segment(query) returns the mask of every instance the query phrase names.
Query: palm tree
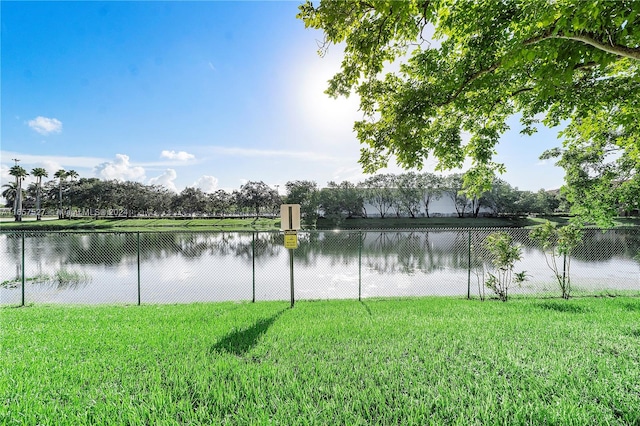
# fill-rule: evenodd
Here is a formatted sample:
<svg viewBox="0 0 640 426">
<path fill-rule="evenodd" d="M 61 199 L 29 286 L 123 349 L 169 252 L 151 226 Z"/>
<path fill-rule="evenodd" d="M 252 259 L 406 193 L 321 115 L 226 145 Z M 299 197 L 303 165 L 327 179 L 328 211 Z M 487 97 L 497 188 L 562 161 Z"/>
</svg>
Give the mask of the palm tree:
<svg viewBox="0 0 640 426">
<path fill-rule="evenodd" d="M 72 190 L 72 186 L 74 179 L 75 179 L 79 176 L 77 172 L 76 171 L 72 169 L 67 172 L 67 177 L 68 177 L 70 181 L 69 200 L 69 216 L 71 219 L 72 203 L 71 196 Z"/>
<path fill-rule="evenodd" d="M 5 206 L 7 207 L 14 206 L 16 196 L 17 192 L 17 186 L 15 182 L 10 182 L 10 183 L 3 185 L 2 184 L 2 188 L 6 188 L 1 193 L 2 197 L 6 200 Z"/>
<path fill-rule="evenodd" d="M 12 166 L 8 173 L 16 178 L 16 195 L 14 203 L 14 213 L 15 221 L 22 221 L 22 182 L 28 174 L 26 170 L 22 167 L 17 165 Z"/>
<path fill-rule="evenodd" d="M 62 183 L 67 177 L 67 171 L 63 169 L 59 169 L 59 170 L 55 172 L 54 177 L 58 179 L 59 181 L 59 201 L 58 218 L 61 219 L 63 218 L 63 214 L 62 193 Z"/>
<path fill-rule="evenodd" d="M 44 168 L 38 167 L 31 170 L 31 174 L 36 177 L 37 181 L 36 182 L 36 220 L 41 220 L 41 195 L 42 177 L 48 177 L 48 172 Z"/>
</svg>

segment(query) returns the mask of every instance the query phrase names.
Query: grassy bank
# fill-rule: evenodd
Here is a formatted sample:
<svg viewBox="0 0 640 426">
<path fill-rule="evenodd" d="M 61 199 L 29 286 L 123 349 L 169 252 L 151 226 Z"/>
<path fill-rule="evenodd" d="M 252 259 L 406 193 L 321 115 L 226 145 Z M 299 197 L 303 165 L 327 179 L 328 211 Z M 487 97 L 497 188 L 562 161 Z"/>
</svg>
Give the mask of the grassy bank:
<svg viewBox="0 0 640 426">
<path fill-rule="evenodd" d="M 185 218 L 169 219 L 146 219 L 142 218 L 128 219 L 95 219 L 85 218 L 69 220 L 53 220 L 13 222 L 5 221 L 0 222 L 0 230 L 54 231 L 61 230 L 147 231 L 214 230 L 234 231 L 247 230 L 280 230 L 280 219 L 262 218 L 209 218 L 189 219 Z M 495 228 L 506 227 L 525 228 L 537 226 L 548 220 L 563 226 L 569 222 L 569 218 L 561 216 L 550 217 L 535 217 L 466 218 L 448 217 L 418 218 L 406 218 L 388 217 L 383 219 L 377 218 L 353 218 L 342 221 L 337 227 L 341 229 L 409 229 L 432 228 L 466 228 L 489 227 Z M 618 218 L 615 222 L 616 227 L 640 226 L 640 218 Z M 321 218 L 317 223 L 317 229 L 336 229 L 335 223 Z"/>
<path fill-rule="evenodd" d="M 342 229 L 406 229 L 429 228 L 467 228 L 488 227 L 497 228 L 504 227 L 527 228 L 538 226 L 548 220 L 560 226 L 568 224 L 570 219 L 565 216 L 531 217 L 520 216 L 508 217 L 480 217 L 476 218 L 466 217 L 462 218 L 454 217 L 446 217 L 416 218 L 403 217 L 399 218 L 391 216 L 383 218 L 354 218 L 343 220 L 338 227 Z M 614 222 L 616 227 L 640 226 L 640 218 L 617 218 Z M 324 219 L 319 219 L 317 225 L 318 229 L 335 229 L 335 223 Z"/>
<path fill-rule="evenodd" d="M 160 231 L 167 230 L 171 231 L 188 230 L 226 230 L 230 231 L 247 230 L 275 230 L 280 228 L 280 219 L 256 218 L 190 219 L 181 218 L 177 219 L 92 219 L 87 218 L 83 219 L 73 219 L 13 222 L 0 222 L 0 230 L 21 230 L 36 231 L 77 230 L 134 231 Z"/>
<path fill-rule="evenodd" d="M 611 298 L 568 300 L 515 300 L 507 303 L 470 301 L 442 298 L 402 300 L 304 302 L 289 310 L 286 303 L 169 305 L 133 307 L 75 307 L 45 306 L 0 309 L 1 322 L 0 375 L 0 424 L 375 424 L 638 424 L 640 420 L 640 298 Z"/>
</svg>

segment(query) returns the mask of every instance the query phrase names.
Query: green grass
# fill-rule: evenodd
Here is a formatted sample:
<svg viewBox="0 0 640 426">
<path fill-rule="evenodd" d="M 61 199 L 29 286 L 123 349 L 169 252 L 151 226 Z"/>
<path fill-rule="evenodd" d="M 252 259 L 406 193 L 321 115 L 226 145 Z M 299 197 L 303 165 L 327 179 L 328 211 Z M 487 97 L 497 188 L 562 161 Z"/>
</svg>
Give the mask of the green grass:
<svg viewBox="0 0 640 426">
<path fill-rule="evenodd" d="M 54 231 L 59 230 L 91 230 L 132 231 L 152 231 L 207 230 L 223 230 L 227 231 L 250 230 L 276 230 L 280 228 L 280 219 L 257 218 L 193 219 L 137 219 L 86 219 L 73 219 L 13 222 L 0 222 L 0 230 Z"/>
<path fill-rule="evenodd" d="M 396 217 L 391 216 L 383 218 L 353 218 L 344 220 L 339 227 L 343 229 L 405 229 L 428 228 L 459 228 L 504 227 L 531 228 L 542 224 L 547 220 L 555 223 L 560 226 L 568 224 L 570 218 L 565 216 L 513 217 L 480 217 L 476 218 L 468 217 L 461 218 L 455 217 L 440 217 L 422 218 Z M 616 227 L 640 226 L 640 218 L 619 218 L 614 221 Z M 335 229 L 333 222 L 320 218 L 317 223 L 317 229 Z"/>
<path fill-rule="evenodd" d="M 230 231 L 253 230 L 280 230 L 280 219 L 258 218 L 226 218 L 220 219 L 208 218 L 190 219 L 186 218 L 166 219 L 145 219 L 141 218 L 127 219 L 85 219 L 76 219 L 12 222 L 6 221 L 0 222 L 0 230 L 54 231 L 59 230 L 86 230 L 143 231 L 218 230 Z M 547 219 L 560 225 L 568 224 L 569 218 L 562 216 L 536 217 L 463 218 L 451 217 L 411 218 L 399 218 L 391 216 L 383 219 L 377 218 L 354 218 L 345 220 L 340 224 L 340 229 L 395 229 L 493 227 L 532 227 L 542 224 Z M 618 218 L 615 222 L 616 227 L 640 226 L 640 218 Z M 317 223 L 317 229 L 335 229 L 334 223 L 320 218 Z"/>
<path fill-rule="evenodd" d="M 74 424 L 364 424 L 568 424 L 640 424 L 640 299 L 619 297 L 560 300 L 517 299 L 506 303 L 470 301 L 444 298 L 301 302 L 292 310 L 283 302 L 200 304 L 189 305 L 80 307 L 46 306 L 0 309 L 1 322 L 0 375 L 0 424 Z"/>
<path fill-rule="evenodd" d="M 342 229 L 404 229 L 427 228 L 450 228 L 473 227 L 522 227 L 531 224 L 526 218 L 476 218 L 438 217 L 424 218 L 392 217 L 378 218 L 353 218 L 347 219 L 340 223 L 339 227 Z M 319 219 L 317 223 L 317 229 L 332 229 L 335 227 L 332 221 L 323 219 Z"/>
</svg>

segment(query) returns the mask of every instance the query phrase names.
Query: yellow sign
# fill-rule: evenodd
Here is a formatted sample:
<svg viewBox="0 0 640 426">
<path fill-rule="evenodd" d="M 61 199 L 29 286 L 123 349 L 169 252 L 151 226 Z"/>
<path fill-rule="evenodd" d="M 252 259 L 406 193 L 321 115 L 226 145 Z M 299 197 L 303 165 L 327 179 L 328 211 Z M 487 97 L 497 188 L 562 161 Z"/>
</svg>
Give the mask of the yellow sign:
<svg viewBox="0 0 640 426">
<path fill-rule="evenodd" d="M 295 231 L 285 231 L 284 240 L 284 247 L 288 249 L 295 249 L 298 247 L 298 243 L 297 232 Z"/>
</svg>

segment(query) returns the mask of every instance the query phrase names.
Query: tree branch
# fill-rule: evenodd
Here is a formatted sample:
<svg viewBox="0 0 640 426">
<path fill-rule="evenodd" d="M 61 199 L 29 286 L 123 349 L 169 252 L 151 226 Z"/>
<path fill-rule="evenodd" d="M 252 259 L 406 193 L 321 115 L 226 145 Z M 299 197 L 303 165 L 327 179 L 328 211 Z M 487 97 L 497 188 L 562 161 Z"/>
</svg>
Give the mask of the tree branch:
<svg viewBox="0 0 640 426">
<path fill-rule="evenodd" d="M 636 48 L 631 48 L 623 45 L 615 44 L 611 41 L 608 43 L 598 40 L 594 34 L 585 32 L 578 34 L 566 35 L 562 32 L 554 33 L 554 28 L 548 28 L 543 34 L 529 39 L 523 42 L 523 45 L 532 45 L 548 39 L 563 39 L 582 42 L 603 51 L 619 56 L 637 60 L 640 60 L 640 47 Z"/>
<path fill-rule="evenodd" d="M 485 69 L 479 71 L 467 77 L 463 83 L 443 102 L 436 105 L 439 107 L 446 105 L 452 102 L 457 99 L 457 98 L 467 86 L 476 80 L 484 75 L 494 71 L 500 66 L 500 62 L 498 62 Z"/>
</svg>

